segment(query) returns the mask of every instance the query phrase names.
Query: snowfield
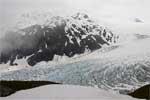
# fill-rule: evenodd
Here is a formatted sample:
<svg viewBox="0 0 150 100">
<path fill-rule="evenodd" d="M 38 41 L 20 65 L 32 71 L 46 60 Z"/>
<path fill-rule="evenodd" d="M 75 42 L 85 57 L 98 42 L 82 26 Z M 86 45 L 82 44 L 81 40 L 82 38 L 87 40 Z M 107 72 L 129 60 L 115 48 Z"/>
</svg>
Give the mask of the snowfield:
<svg viewBox="0 0 150 100">
<path fill-rule="evenodd" d="M 50 100 L 48 99 L 56 100 L 77 99 L 92 100 L 96 99 L 101 100 L 136 100 L 136 99 L 126 95 L 127 94 L 137 89 L 150 83 L 150 15 L 147 10 L 150 9 L 150 0 L 93 0 L 69 0 L 43 0 L 37 0 L 36 3 L 32 0 L 14 0 L 0 0 L 5 2 L 0 7 L 1 8 L 5 9 L 4 14 L 1 14 L 0 19 L 2 19 L 0 25 L 0 51 L 10 51 L 11 46 L 13 51 L 17 52 L 18 46 L 23 53 L 24 57 L 19 60 L 17 58 L 19 54 L 15 54 L 12 51 L 2 58 L 0 56 L 0 80 L 7 80 L 11 81 L 15 80 L 26 81 L 49 81 L 58 83 L 62 83 L 62 85 L 48 85 L 26 90 L 19 91 L 7 97 L 3 98 L 0 97 L 0 100 Z M 50 49 L 56 48 L 57 53 L 46 55 L 51 52 L 46 50 L 47 53 L 41 53 L 44 49 L 49 47 Z M 40 45 L 36 52 L 28 53 L 32 49 L 26 50 L 29 47 L 34 48 L 32 44 Z M 9 31 L 13 31 L 14 35 L 10 34 L 6 40 L 6 41 L 1 38 L 6 36 Z M 85 43 L 89 43 L 90 51 L 88 47 L 79 43 L 85 39 Z M 50 46 L 46 44 L 45 40 L 50 40 Z M 37 37 L 43 40 L 42 44 L 38 41 Z M 84 47 L 84 53 L 82 50 L 78 50 L 79 47 Z M 102 41 L 98 42 L 100 37 L 100 39 L 107 43 L 105 45 Z M 35 53 L 39 59 L 27 59 L 30 58 L 36 58 Z M 78 11 L 77 15 L 69 16 Z M 89 14 L 89 18 L 83 14 L 85 13 Z M 93 44 L 97 44 L 94 50 L 93 48 Z M 65 35 L 64 41 L 60 41 Z M 12 40 L 16 40 L 16 42 L 10 41 L 13 36 Z M 103 34 L 98 38 L 100 32 Z M 23 36 L 28 36 L 25 38 L 19 38 Z M 21 17 L 17 16 L 22 13 Z M 61 52 L 62 49 L 66 52 Z M 7 50 L 4 48 L 8 46 Z M 42 61 L 44 57 L 46 60 Z M 52 27 L 55 30 L 51 30 Z M 30 63 L 26 62 L 30 60 Z"/>
<path fill-rule="evenodd" d="M 115 45 L 110 47 L 106 47 L 103 49 L 98 50 L 92 53 L 82 56 L 78 58 L 74 57 L 69 60 L 61 62 L 61 61 L 57 63 L 57 62 L 50 63 L 38 64 L 33 67 L 25 68 L 19 70 L 6 72 L 2 72 L 0 73 L 1 75 L 0 80 L 42 80 L 51 81 L 59 83 L 77 85 L 88 86 L 97 87 L 105 90 L 114 91 L 118 92 L 122 94 L 126 94 L 144 85 L 149 84 L 150 84 L 150 49 L 149 45 L 150 41 L 150 38 L 146 38 L 142 39 L 136 39 L 131 42 L 120 45 Z"/>
<path fill-rule="evenodd" d="M 32 100 L 137 100 L 137 99 L 127 96 L 119 94 L 113 93 L 106 91 L 95 88 L 89 87 L 80 86 L 70 85 L 48 85 L 46 86 L 42 86 L 37 88 L 21 91 L 17 92 L 17 93 L 10 96 L 4 98 L 0 98 L 0 100 Z"/>
</svg>

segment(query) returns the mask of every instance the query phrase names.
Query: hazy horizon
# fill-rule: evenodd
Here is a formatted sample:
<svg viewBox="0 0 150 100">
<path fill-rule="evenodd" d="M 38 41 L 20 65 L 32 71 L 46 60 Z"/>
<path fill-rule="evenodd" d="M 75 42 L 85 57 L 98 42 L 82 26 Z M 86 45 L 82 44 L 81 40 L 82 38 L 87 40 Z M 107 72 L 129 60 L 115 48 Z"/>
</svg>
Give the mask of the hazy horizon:
<svg viewBox="0 0 150 100">
<path fill-rule="evenodd" d="M 143 20 L 146 25 L 148 24 L 149 26 L 150 22 L 150 19 L 149 21 L 150 15 L 148 12 L 148 11 L 150 8 L 150 1 L 148 0 L 0 0 L 0 7 L 1 11 L 0 18 L 1 22 L 0 27 L 14 24 L 15 18 L 21 14 L 21 13 L 28 12 L 36 11 L 40 10 L 51 11 L 57 14 L 64 15 L 69 15 L 78 12 L 87 12 L 89 16 L 90 15 L 97 19 L 105 21 L 111 24 L 114 23 L 112 24 L 118 25 L 118 23 L 124 24 L 122 27 L 127 26 L 125 23 L 127 23 L 134 19 L 134 18 L 138 18 Z M 146 28 L 146 30 L 148 29 L 150 28 Z M 145 29 L 145 26 L 141 26 L 144 27 Z"/>
</svg>

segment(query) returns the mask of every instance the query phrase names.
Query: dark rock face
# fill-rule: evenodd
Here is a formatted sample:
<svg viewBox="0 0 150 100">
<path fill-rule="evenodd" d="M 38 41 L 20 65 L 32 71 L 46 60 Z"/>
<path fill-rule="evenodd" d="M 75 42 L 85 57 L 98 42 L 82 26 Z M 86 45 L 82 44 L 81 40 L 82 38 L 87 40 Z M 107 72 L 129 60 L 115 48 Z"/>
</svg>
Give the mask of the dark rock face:
<svg viewBox="0 0 150 100">
<path fill-rule="evenodd" d="M 10 95 L 18 91 L 23 90 L 29 89 L 45 85 L 54 84 L 58 84 L 58 83 L 47 81 L 1 81 L 0 84 L 0 97 L 5 97 Z"/>
<path fill-rule="evenodd" d="M 142 19 L 136 18 L 133 20 L 138 23 L 142 23 L 144 21 L 140 20 Z"/>
<path fill-rule="evenodd" d="M 143 99 L 150 100 L 150 84 L 148 85 L 146 85 L 138 89 L 133 92 L 128 94 L 129 95 L 136 98 Z"/>
<path fill-rule="evenodd" d="M 3 44 L 0 54 L 0 64 L 2 63 L 6 63 L 10 60 L 10 65 L 16 65 L 18 64 L 14 63 L 16 59 L 20 59 L 28 57 L 27 60 L 28 64 L 32 66 L 41 61 L 48 61 L 53 60 L 54 55 L 58 55 L 62 56 L 65 55 L 69 57 L 71 57 L 75 55 L 76 54 L 81 54 L 85 52 L 87 50 L 92 52 L 93 51 L 97 49 L 101 48 L 101 46 L 105 44 L 108 45 L 112 43 L 116 42 L 116 38 L 114 34 L 110 31 L 100 26 L 93 21 L 89 19 L 89 18 L 86 14 L 82 14 L 78 13 L 78 14 L 69 18 L 63 18 L 58 16 L 56 17 L 52 17 L 50 22 L 46 25 L 33 25 L 31 26 L 6 35 L 3 39 L 0 40 L 0 43 Z"/>
</svg>

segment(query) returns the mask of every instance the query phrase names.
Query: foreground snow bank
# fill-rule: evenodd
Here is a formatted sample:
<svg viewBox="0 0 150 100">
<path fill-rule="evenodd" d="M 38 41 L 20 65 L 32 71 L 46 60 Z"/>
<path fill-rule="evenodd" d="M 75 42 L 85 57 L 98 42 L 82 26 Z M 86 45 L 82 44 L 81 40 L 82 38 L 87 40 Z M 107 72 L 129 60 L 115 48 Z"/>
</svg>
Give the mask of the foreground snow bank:
<svg viewBox="0 0 150 100">
<path fill-rule="evenodd" d="M 93 100 L 97 99 L 102 100 L 138 100 L 136 99 L 125 95 L 121 95 L 119 94 L 113 93 L 98 89 L 99 88 L 86 87 L 82 86 L 68 85 L 46 85 L 48 86 L 44 86 L 32 89 L 21 91 L 8 97 L 2 98 L 0 98 L 0 100 L 67 100 L 65 99 L 69 100 L 73 99 L 78 100 L 76 99 Z"/>
</svg>

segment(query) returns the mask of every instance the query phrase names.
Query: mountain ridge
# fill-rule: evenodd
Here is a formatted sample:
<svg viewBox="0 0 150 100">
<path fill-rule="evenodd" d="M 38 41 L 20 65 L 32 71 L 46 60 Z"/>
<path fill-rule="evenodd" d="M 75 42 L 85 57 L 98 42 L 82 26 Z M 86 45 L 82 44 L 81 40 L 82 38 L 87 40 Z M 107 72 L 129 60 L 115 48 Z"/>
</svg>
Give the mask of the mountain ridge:
<svg viewBox="0 0 150 100">
<path fill-rule="evenodd" d="M 27 61 L 29 65 L 33 66 L 37 63 L 43 61 L 48 61 L 53 60 L 54 56 L 54 55 L 58 55 L 62 56 L 65 55 L 69 57 L 73 57 L 76 54 L 81 54 L 87 51 L 91 52 L 95 50 L 99 49 L 104 45 L 109 45 L 116 42 L 117 38 L 117 36 L 108 29 L 97 24 L 97 23 L 90 19 L 88 15 L 82 13 L 78 13 L 74 15 L 73 16 L 64 18 L 65 17 L 55 16 L 51 17 L 47 22 L 42 25 L 35 24 L 25 28 L 19 30 L 15 32 L 13 32 L 6 34 L 4 38 L 0 40 L 2 42 L 1 43 L 5 44 L 1 49 L 0 63 L 8 63 L 8 61 L 10 61 L 10 65 L 17 65 L 17 63 L 14 63 L 16 59 L 20 59 L 28 57 Z"/>
</svg>

